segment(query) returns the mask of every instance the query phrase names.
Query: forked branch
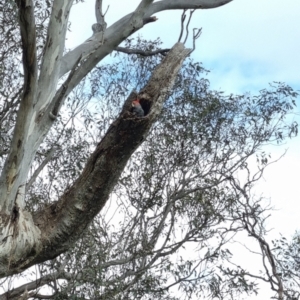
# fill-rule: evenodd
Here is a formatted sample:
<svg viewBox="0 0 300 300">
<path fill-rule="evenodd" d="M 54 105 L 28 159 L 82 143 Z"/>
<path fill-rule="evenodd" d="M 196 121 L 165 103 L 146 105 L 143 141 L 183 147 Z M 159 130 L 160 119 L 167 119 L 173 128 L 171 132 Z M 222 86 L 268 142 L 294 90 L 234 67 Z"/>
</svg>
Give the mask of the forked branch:
<svg viewBox="0 0 300 300">
<path fill-rule="evenodd" d="M 95 8 L 95 12 L 97 23 L 93 24 L 92 29 L 94 33 L 101 32 L 104 34 L 105 30 L 106 30 L 107 24 L 105 21 L 105 16 L 108 10 L 109 6 L 108 5 L 107 9 L 105 13 L 103 13 L 102 6 L 102 0 L 96 0 Z M 102 38 L 103 40 L 103 37 Z"/>
<path fill-rule="evenodd" d="M 181 39 L 185 28 L 186 35 L 184 39 L 183 44 L 185 44 L 188 38 L 189 34 L 189 25 L 191 21 L 193 13 L 195 12 L 195 9 L 191 10 L 186 24 L 185 25 L 186 13 L 186 9 L 185 9 L 182 14 L 181 19 L 181 28 L 180 35 L 178 41 L 179 42 L 181 42 Z"/>
</svg>

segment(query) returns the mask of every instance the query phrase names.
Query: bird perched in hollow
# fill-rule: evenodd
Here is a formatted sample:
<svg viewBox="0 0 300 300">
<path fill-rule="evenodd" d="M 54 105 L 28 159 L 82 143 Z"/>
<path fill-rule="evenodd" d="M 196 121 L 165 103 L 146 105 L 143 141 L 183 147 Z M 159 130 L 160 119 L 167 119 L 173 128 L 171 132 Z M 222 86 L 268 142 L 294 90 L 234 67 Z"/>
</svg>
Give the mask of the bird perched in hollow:
<svg viewBox="0 0 300 300">
<path fill-rule="evenodd" d="M 140 101 L 141 100 L 137 99 L 133 101 L 132 102 L 132 110 L 131 110 L 133 114 L 137 117 L 144 117 L 145 114 L 143 109 L 140 103 Z"/>
</svg>

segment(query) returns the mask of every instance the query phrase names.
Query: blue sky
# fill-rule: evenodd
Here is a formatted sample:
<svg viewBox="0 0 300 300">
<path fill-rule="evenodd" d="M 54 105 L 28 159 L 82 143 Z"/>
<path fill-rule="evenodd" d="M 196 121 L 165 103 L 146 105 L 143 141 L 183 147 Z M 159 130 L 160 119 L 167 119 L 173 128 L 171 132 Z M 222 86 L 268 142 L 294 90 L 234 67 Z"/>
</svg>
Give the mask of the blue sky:
<svg viewBox="0 0 300 300">
<path fill-rule="evenodd" d="M 191 56 L 196 60 L 202 62 L 204 67 L 212 72 L 207 75 L 212 88 L 230 93 L 240 93 L 249 92 L 253 95 L 273 81 L 280 81 L 289 84 L 296 90 L 300 90 L 300 0 L 235 0 L 231 3 L 217 9 L 196 11 L 190 27 L 202 27 L 202 35 L 197 41 L 197 49 Z M 279 232 L 288 237 L 299 227 L 299 183 L 300 157 L 299 153 L 300 143 L 300 138 L 298 137 L 280 147 L 268 148 L 274 158 L 278 157 L 288 148 L 287 154 L 278 162 L 267 169 L 263 179 L 257 187 L 257 193 L 271 198 L 272 204 L 276 209 L 268 223 L 269 228 L 274 228 L 270 234 L 270 238 L 278 236 Z M 157 14 L 158 21 L 148 25 L 138 33 L 148 39 L 155 39 L 159 36 L 164 43 L 164 47 L 171 47 L 177 41 L 179 33 L 181 12 L 175 11 L 173 12 L 164 12 Z M 83 4 L 78 4 L 73 10 L 71 20 L 73 24 L 71 34 L 69 35 L 68 46 L 72 48 L 87 39 L 92 34 L 91 25 L 95 22 L 94 11 L 94 0 L 88 0 Z M 130 12 L 138 5 L 139 0 L 104 0 L 104 6 L 110 5 L 107 15 L 108 26 L 121 17 Z M 267 290 L 250 299 L 269 299 L 272 294 Z M 298 99 L 298 113 L 300 104 Z"/>
<path fill-rule="evenodd" d="M 300 6 L 300 0 L 287 0 L 283 2 L 279 0 L 235 0 L 223 7 L 207 10 L 200 10 L 195 12 L 190 27 L 203 27 L 202 34 L 197 43 L 197 49 L 192 55 L 194 59 L 202 62 L 205 67 L 212 71 L 209 76 L 213 88 L 221 89 L 231 92 L 243 92 L 251 90 L 258 90 L 264 87 L 271 81 L 285 81 L 296 88 L 300 89 L 299 77 L 300 55 L 300 32 L 299 28 Z M 147 25 L 137 33 L 146 38 L 153 39 L 160 37 L 166 47 L 171 47 L 177 41 L 180 25 L 180 11 L 157 13 L 158 21 Z M 68 45 L 72 48 L 85 40 L 92 34 L 91 27 L 95 20 L 94 11 L 94 0 L 86 0 L 85 3 L 76 5 L 72 10 L 72 31 L 69 37 Z M 131 12 L 138 4 L 140 0 L 104 0 L 104 8 L 109 7 L 107 14 L 108 26 L 126 14 Z M 187 45 L 191 45 L 191 39 Z"/>
</svg>

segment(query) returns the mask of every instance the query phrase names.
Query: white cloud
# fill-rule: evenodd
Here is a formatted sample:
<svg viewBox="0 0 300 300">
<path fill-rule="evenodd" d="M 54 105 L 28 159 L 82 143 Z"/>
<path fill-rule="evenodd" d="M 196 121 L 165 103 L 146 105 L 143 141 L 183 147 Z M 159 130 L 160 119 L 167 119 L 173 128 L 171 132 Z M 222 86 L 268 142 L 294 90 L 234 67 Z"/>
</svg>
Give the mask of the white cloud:
<svg viewBox="0 0 300 300">
<path fill-rule="evenodd" d="M 220 77 L 218 81 L 222 84 L 222 78 L 225 78 L 223 87 L 227 88 L 227 83 L 231 78 L 237 83 L 236 73 L 241 75 L 240 80 L 243 88 L 245 80 L 252 86 L 256 86 L 250 83 L 260 81 L 264 86 L 267 82 L 276 81 L 283 81 L 290 84 L 299 85 L 300 48 L 300 32 L 298 29 L 299 21 L 300 2 L 295 0 L 289 0 L 284 2 L 275 0 L 253 0 L 249 1 L 243 0 L 236 0 L 230 4 L 219 9 L 201 12 L 201 25 L 203 28 L 203 34 L 198 42 L 198 50 L 193 56 L 202 61 L 206 67 L 218 73 Z M 250 74 L 249 74 L 247 65 L 250 62 Z M 253 72 L 254 69 L 259 72 Z"/>
</svg>

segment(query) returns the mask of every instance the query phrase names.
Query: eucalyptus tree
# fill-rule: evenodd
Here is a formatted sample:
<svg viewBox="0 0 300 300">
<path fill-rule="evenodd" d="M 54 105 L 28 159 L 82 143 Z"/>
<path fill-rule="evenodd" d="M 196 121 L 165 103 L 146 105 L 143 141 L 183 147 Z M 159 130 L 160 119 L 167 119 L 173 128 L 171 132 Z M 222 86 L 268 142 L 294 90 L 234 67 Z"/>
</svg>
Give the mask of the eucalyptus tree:
<svg viewBox="0 0 300 300">
<path fill-rule="evenodd" d="M 25 271 L 19 276 L 7 277 L 6 282 L 16 282 L 20 277 L 28 282 L 18 287 L 9 288 L 0 296 L 11 299 L 25 298 L 42 299 L 50 294 L 53 299 L 187 299 L 192 297 L 230 299 L 240 298 L 243 293 L 257 293 L 257 279 L 270 282 L 277 296 L 283 292 L 283 280 L 277 273 L 281 265 L 270 265 L 266 260 L 264 275 L 252 273 L 242 266 L 234 267 L 235 257 L 231 254 L 229 245 L 240 232 L 246 231 L 252 239 L 257 240 L 263 256 L 274 260 L 275 256 L 266 242 L 264 234 L 264 222 L 267 212 L 263 199 L 255 199 L 251 190 L 270 161 L 262 146 L 271 142 L 281 143 L 285 138 L 296 133 L 296 124 L 286 122 L 286 116 L 293 109 L 296 93 L 287 85 L 275 83 L 255 96 L 246 95 L 227 95 L 209 89 L 209 82 L 203 77 L 205 70 L 200 64 L 188 59 L 179 72 L 160 113 L 147 134 L 140 137 L 143 142 L 132 155 L 110 194 L 107 204 L 86 229 L 76 243 L 60 256 L 39 264 L 30 273 Z M 31 175 L 26 187 L 26 210 L 31 212 L 54 208 L 54 201 L 74 186 L 95 146 L 117 127 L 116 119 L 129 92 L 133 89 L 141 90 L 149 80 L 163 56 L 151 56 L 116 54 L 113 64 L 99 64 L 72 92 L 37 153 Z M 150 43 L 140 38 L 136 40 L 128 39 L 124 45 L 126 49 L 139 49 L 143 53 L 159 51 L 161 45 L 158 40 Z M 133 138 L 139 131 L 126 122 L 119 135 L 129 131 Z M 137 118 L 136 122 L 140 127 L 144 118 Z M 257 170 L 253 164 L 253 156 L 258 161 Z M 247 178 L 242 182 L 238 181 L 242 177 Z"/>
<path fill-rule="evenodd" d="M 160 112 L 160 108 L 185 57 L 190 53 L 179 43 L 165 61 L 165 66 L 157 69 L 148 85 L 141 91 L 139 97 L 148 101 L 149 110 L 146 117 L 142 121 L 123 116 L 129 106 L 124 106 L 123 114 L 116 118 L 116 122 L 91 155 L 84 170 L 73 185 L 50 206 L 42 208 L 37 212 L 28 212 L 25 208 L 26 186 L 29 173 L 38 150 L 57 118 L 65 100 L 71 92 L 94 67 L 128 37 L 149 23 L 157 20 L 153 13 L 171 9 L 212 8 L 220 6 L 231 1 L 156 1 L 142 0 L 135 11 L 119 20 L 107 28 L 102 11 L 102 1 L 96 1 L 97 24 L 93 25 L 94 35 L 71 51 L 65 53 L 65 43 L 68 27 L 68 21 L 74 0 L 60 1 L 1 1 L 1 86 L 3 91 L 1 96 L 3 128 L 1 136 L 5 144 L 2 151 L 3 165 L 0 180 L 1 220 L 1 250 L 0 267 L 2 276 L 17 273 L 35 264 L 55 257 L 69 248 L 104 205 L 109 195 L 131 155 L 141 142 L 141 137 L 145 135 Z M 121 122 L 130 123 L 131 130 L 136 130 L 136 135 L 125 134 L 126 130 Z M 120 134 L 121 129 L 125 130 L 121 139 Z"/>
</svg>

